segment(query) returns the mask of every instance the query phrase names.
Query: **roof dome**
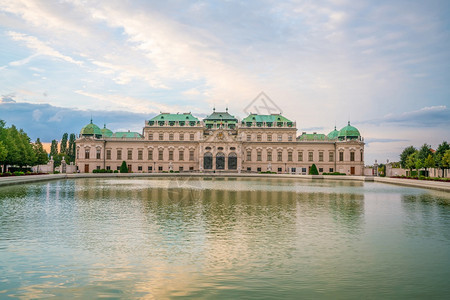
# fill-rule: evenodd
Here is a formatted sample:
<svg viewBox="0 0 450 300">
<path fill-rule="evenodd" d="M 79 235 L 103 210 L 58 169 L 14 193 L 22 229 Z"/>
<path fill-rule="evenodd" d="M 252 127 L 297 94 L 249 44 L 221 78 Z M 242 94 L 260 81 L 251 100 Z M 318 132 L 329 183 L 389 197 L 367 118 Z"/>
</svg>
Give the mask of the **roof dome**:
<svg viewBox="0 0 450 300">
<path fill-rule="evenodd" d="M 328 135 L 327 134 L 328 139 L 333 139 L 331 140 L 338 138 L 339 132 L 339 130 L 338 132 L 335 125 L 333 132 L 332 130 Z"/>
<path fill-rule="evenodd" d="M 102 133 L 101 129 L 96 125 L 92 123 L 92 119 L 91 118 L 91 122 L 82 128 L 80 132 L 80 135 L 85 136 L 92 136 L 101 137 Z"/>
<path fill-rule="evenodd" d="M 105 137 L 111 137 L 113 134 L 113 132 L 107 128 L 106 129 L 106 124 L 104 124 L 104 128 L 102 129 L 101 130 L 102 135 Z"/>
<path fill-rule="evenodd" d="M 358 129 L 350 125 L 350 121 L 349 121 L 347 126 L 346 126 L 339 131 L 338 138 L 341 139 L 349 138 L 351 139 L 355 139 L 360 137 L 360 133 Z"/>
</svg>

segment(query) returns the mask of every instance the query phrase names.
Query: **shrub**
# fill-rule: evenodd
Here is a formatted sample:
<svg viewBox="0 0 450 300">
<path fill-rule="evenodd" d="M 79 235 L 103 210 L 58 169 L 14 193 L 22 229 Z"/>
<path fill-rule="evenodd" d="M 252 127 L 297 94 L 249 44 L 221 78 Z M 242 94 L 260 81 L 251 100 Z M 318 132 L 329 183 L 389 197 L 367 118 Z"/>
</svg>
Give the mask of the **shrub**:
<svg viewBox="0 0 450 300">
<path fill-rule="evenodd" d="M 330 173 L 324 173 L 321 175 L 335 175 L 344 176 L 347 174 L 343 173 L 337 172 L 334 172 Z"/>
<path fill-rule="evenodd" d="M 120 173 L 128 173 L 128 168 L 125 161 L 123 161 L 120 167 Z"/>
<path fill-rule="evenodd" d="M 119 173 L 119 171 L 118 170 L 114 170 L 113 174 L 114 173 Z"/>
<path fill-rule="evenodd" d="M 13 174 L 15 175 L 13 176 L 20 176 L 24 175 L 24 172 L 19 171 L 15 171 Z"/>
<path fill-rule="evenodd" d="M 60 172 L 58 171 L 54 171 L 53 174 L 60 174 Z"/>
<path fill-rule="evenodd" d="M 319 173 L 315 164 L 313 164 L 310 169 L 309 171 L 309 175 L 319 175 Z"/>
</svg>

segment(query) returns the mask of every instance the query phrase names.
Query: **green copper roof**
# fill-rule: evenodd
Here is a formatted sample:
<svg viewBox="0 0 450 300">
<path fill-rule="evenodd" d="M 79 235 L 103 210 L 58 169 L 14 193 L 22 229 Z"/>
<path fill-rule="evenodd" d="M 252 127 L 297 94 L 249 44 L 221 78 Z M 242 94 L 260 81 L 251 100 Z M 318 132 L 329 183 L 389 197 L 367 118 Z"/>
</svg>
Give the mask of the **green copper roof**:
<svg viewBox="0 0 450 300">
<path fill-rule="evenodd" d="M 303 134 L 296 139 L 300 141 L 311 140 L 325 140 L 326 135 L 324 134 L 307 134 L 305 133 Z"/>
<path fill-rule="evenodd" d="M 116 138 L 142 138 L 142 135 L 136 132 L 131 132 L 127 131 L 129 132 L 117 132 L 113 133 L 111 137 Z"/>
<path fill-rule="evenodd" d="M 292 123 L 293 122 L 280 114 L 263 115 L 255 114 L 250 114 L 250 115 L 242 120 L 243 123 L 250 122 L 264 122 L 268 123 L 279 122 L 290 122 Z"/>
<path fill-rule="evenodd" d="M 195 117 L 190 113 L 174 114 L 166 113 L 162 113 L 149 120 L 150 121 L 195 121 L 195 122 L 199 121 L 199 119 Z"/>
<path fill-rule="evenodd" d="M 99 127 L 96 125 L 92 123 L 92 118 L 90 122 L 90 123 L 83 127 L 80 132 L 80 135 L 89 136 L 95 135 L 97 136 L 101 136 L 102 134 L 102 133 Z"/>
<path fill-rule="evenodd" d="M 113 134 L 113 132 L 107 128 L 106 129 L 106 124 L 104 124 L 104 128 L 102 129 L 101 130 L 103 136 L 106 137 L 111 137 Z"/>
<path fill-rule="evenodd" d="M 339 131 L 338 139 L 351 138 L 356 138 L 360 137 L 360 133 L 359 130 L 354 127 L 350 125 L 350 121 L 349 121 L 347 126 L 346 126 Z"/>
<path fill-rule="evenodd" d="M 213 113 L 203 120 L 205 123 L 218 122 L 223 121 L 227 123 L 233 123 L 237 122 L 237 119 L 233 116 L 228 113 L 228 109 L 227 108 L 226 112 L 216 112 L 214 108 Z"/>
<path fill-rule="evenodd" d="M 338 130 L 337 132 L 336 126 L 335 126 L 334 130 L 329 133 L 327 137 L 329 138 L 327 139 L 334 139 L 338 138 L 339 132 Z"/>
</svg>

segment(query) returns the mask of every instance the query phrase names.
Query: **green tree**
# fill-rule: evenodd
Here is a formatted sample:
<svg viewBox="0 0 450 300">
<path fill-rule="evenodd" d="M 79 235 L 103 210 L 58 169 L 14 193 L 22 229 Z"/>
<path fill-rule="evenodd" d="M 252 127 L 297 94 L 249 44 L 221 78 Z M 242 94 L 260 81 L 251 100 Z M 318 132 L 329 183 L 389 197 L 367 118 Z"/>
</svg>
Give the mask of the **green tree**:
<svg viewBox="0 0 450 300">
<path fill-rule="evenodd" d="M 0 141 L 0 164 L 4 164 L 3 163 L 6 159 L 8 152 L 2 141 Z"/>
<path fill-rule="evenodd" d="M 60 153 L 68 154 L 67 141 L 68 143 L 68 134 L 66 133 L 64 133 L 61 140 L 60 149 Z"/>
<path fill-rule="evenodd" d="M 412 176 L 412 170 L 416 167 L 416 163 L 415 163 L 417 155 L 417 151 L 415 151 L 415 152 L 409 155 L 406 160 L 406 169 L 407 167 L 410 171 L 410 176 Z"/>
<path fill-rule="evenodd" d="M 442 173 L 442 177 L 446 176 L 444 174 L 446 167 L 444 167 L 444 163 L 443 158 L 447 150 L 450 150 L 450 145 L 445 141 L 438 146 L 438 147 L 434 155 L 435 161 L 435 167 L 441 169 Z"/>
<path fill-rule="evenodd" d="M 413 146 L 408 146 L 410 147 L 405 148 L 401 154 L 400 157 L 400 164 L 402 168 L 408 168 L 407 165 L 407 160 L 409 156 L 417 151 Z"/>
<path fill-rule="evenodd" d="M 309 170 L 309 175 L 319 175 L 319 173 L 315 164 L 313 164 Z"/>
<path fill-rule="evenodd" d="M 128 173 L 128 169 L 127 165 L 125 161 L 123 161 L 120 167 L 120 173 Z"/>
<path fill-rule="evenodd" d="M 36 164 L 36 155 L 32 144 L 29 137 L 28 136 L 21 128 L 19 131 L 21 142 L 23 147 L 24 155 L 22 158 L 22 165 L 20 166 L 32 166 Z"/>
<path fill-rule="evenodd" d="M 69 138 L 68 149 L 68 163 L 73 162 L 75 162 L 76 146 L 75 141 L 76 137 L 75 134 L 71 133 Z"/>
<path fill-rule="evenodd" d="M 446 169 L 450 168 L 450 150 L 447 150 L 444 154 L 442 160 L 442 164 L 444 169 Z"/>
<path fill-rule="evenodd" d="M 36 156 L 36 164 L 39 165 L 47 164 L 48 160 L 48 154 L 44 148 L 39 138 L 38 137 L 34 145 L 34 149 Z"/>
<path fill-rule="evenodd" d="M 58 142 L 56 140 L 52 140 L 51 145 L 50 152 L 50 156 L 52 156 L 54 158 L 58 153 Z"/>
</svg>

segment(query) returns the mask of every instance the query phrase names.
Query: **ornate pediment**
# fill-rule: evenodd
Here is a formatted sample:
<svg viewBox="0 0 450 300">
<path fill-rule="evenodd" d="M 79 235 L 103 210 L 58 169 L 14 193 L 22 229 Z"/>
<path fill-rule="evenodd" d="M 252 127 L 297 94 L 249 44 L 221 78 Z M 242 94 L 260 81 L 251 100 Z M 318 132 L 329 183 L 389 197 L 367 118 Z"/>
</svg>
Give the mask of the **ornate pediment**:
<svg viewBox="0 0 450 300">
<path fill-rule="evenodd" d="M 225 130 L 215 130 L 217 131 L 212 131 L 210 135 L 205 139 L 205 142 L 235 142 L 236 140 L 235 135 L 234 137 L 231 133 L 231 131 Z"/>
</svg>

